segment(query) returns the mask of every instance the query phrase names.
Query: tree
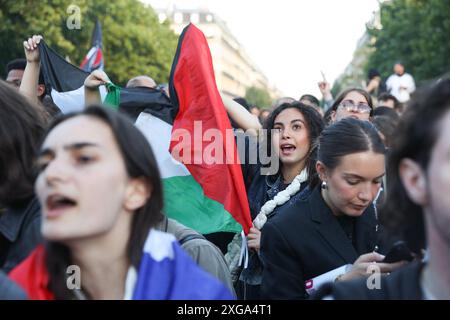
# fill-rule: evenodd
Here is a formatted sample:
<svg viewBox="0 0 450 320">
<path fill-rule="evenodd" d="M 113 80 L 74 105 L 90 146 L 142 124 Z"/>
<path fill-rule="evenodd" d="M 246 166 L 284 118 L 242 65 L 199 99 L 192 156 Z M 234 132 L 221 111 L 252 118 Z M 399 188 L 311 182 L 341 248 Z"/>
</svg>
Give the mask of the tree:
<svg viewBox="0 0 450 320">
<path fill-rule="evenodd" d="M 391 75 L 393 64 L 400 59 L 405 65 L 408 73 L 412 74 L 418 84 L 441 75 L 450 70 L 450 18 L 450 0 L 394 0 L 383 2 L 380 7 L 381 29 L 368 29 L 369 34 L 373 39 L 373 52 L 368 58 L 367 68 L 376 67 L 384 76 Z"/>
<path fill-rule="evenodd" d="M 15 58 L 24 57 L 22 42 L 32 34 L 42 34 L 47 44 L 64 56 L 68 56 L 74 64 L 79 65 L 90 47 L 91 35 L 97 16 L 102 26 L 103 36 L 103 48 L 105 60 L 105 70 L 113 81 L 123 86 L 129 78 L 143 74 L 149 75 L 158 82 L 168 82 L 170 70 L 177 43 L 177 37 L 170 29 L 168 23 L 160 24 L 156 15 L 151 7 L 147 7 L 138 0 L 98 0 L 94 1 L 84 0 L 68 0 L 18 1 L 0 0 L 0 18 L 2 22 L 0 26 L 0 65 L 5 66 L 7 62 Z M 67 27 L 70 21 L 77 13 L 78 7 L 80 15 L 80 29 Z"/>
<path fill-rule="evenodd" d="M 271 103 L 271 99 L 269 94 L 266 90 L 256 87 L 248 87 L 246 91 L 245 98 L 249 104 L 249 105 L 253 106 L 257 106 L 260 108 L 266 108 L 270 107 Z"/>
</svg>

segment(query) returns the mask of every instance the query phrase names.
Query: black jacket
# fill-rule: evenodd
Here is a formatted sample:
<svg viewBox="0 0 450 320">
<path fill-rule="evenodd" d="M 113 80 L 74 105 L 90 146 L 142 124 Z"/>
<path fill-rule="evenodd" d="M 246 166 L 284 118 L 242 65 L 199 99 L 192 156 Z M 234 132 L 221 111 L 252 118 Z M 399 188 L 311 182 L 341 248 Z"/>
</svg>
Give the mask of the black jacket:
<svg viewBox="0 0 450 320">
<path fill-rule="evenodd" d="M 303 299 L 308 298 L 305 288 L 305 281 L 347 264 L 352 264 L 359 256 L 373 251 L 377 245 L 382 253 L 385 246 L 380 240 L 380 232 L 373 205 L 369 206 L 360 217 L 355 219 L 354 246 L 335 217 L 322 198 L 319 186 L 312 193 L 308 199 L 299 201 L 278 214 L 265 225 L 261 240 L 261 256 L 264 266 L 261 293 L 262 299 Z"/>
<path fill-rule="evenodd" d="M 345 281 L 334 284 L 331 283 L 323 285 L 314 296 L 313 299 L 331 298 L 337 300 L 421 300 L 424 298 L 420 284 L 420 277 L 424 264 L 420 262 L 413 262 L 392 273 L 388 276 L 382 276 L 379 289 L 368 289 L 367 283 L 367 279 L 357 279 L 350 281 Z"/>
<path fill-rule="evenodd" d="M 41 242 L 40 223 L 40 206 L 38 200 L 35 198 L 17 206 L 8 208 L 0 214 L 0 269 L 7 273 L 28 256 L 35 247 Z"/>
</svg>

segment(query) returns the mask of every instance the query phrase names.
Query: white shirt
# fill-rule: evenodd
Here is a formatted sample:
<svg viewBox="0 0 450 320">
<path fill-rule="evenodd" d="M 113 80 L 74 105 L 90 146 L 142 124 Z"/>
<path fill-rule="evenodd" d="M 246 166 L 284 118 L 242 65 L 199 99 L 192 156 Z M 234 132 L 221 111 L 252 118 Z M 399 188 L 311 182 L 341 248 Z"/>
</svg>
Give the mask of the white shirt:
<svg viewBox="0 0 450 320">
<path fill-rule="evenodd" d="M 415 83 L 413 78 L 410 74 L 405 73 L 401 76 L 394 74 L 387 79 L 386 84 L 388 91 L 398 99 L 402 103 L 409 101 L 411 93 L 415 91 L 416 87 L 415 88 Z"/>
</svg>

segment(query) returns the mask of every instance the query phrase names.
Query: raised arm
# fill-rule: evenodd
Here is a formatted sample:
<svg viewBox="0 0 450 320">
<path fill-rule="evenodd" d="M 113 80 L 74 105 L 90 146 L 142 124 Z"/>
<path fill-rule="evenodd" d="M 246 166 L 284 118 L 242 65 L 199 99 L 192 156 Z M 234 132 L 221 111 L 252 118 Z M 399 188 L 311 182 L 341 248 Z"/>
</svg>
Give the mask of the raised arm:
<svg viewBox="0 0 450 320">
<path fill-rule="evenodd" d="M 322 96 L 324 103 L 325 111 L 326 111 L 331 107 L 334 102 L 334 100 L 331 91 L 331 86 L 329 82 L 323 81 L 318 83 L 319 89 L 322 95 Z"/>
<path fill-rule="evenodd" d="M 110 81 L 106 73 L 102 71 L 98 70 L 94 70 L 85 80 L 84 84 L 85 90 L 85 105 L 87 106 L 93 104 L 102 104 L 99 88 L 99 86 L 104 84 Z"/>
<path fill-rule="evenodd" d="M 38 94 L 38 87 L 40 68 L 40 59 L 38 45 L 43 37 L 39 35 L 35 35 L 23 43 L 27 64 L 23 76 L 19 91 L 34 103 L 39 103 Z"/>
<path fill-rule="evenodd" d="M 221 95 L 224 104 L 227 112 L 230 117 L 239 125 L 239 127 L 245 130 L 253 129 L 256 136 L 261 128 L 262 128 L 261 124 L 256 116 L 253 115 L 248 111 L 241 105 L 230 98 L 223 95 Z"/>
</svg>

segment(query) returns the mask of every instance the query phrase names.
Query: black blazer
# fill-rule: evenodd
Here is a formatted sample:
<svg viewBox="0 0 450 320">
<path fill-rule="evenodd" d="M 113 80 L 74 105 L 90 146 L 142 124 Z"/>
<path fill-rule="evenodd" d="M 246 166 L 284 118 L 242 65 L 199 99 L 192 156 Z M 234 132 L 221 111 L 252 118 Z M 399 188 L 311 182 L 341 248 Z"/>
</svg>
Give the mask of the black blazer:
<svg viewBox="0 0 450 320">
<path fill-rule="evenodd" d="M 369 206 L 360 217 L 356 217 L 355 234 L 355 248 L 336 218 L 323 200 L 318 186 L 308 199 L 299 201 L 293 205 L 287 207 L 267 223 L 263 229 L 261 239 L 261 256 L 264 266 L 261 293 L 262 299 L 303 299 L 308 298 L 305 288 L 305 281 L 347 264 L 352 264 L 360 255 L 371 252 L 378 246 L 383 253 L 384 244 L 380 243 L 378 224 L 373 204 Z"/>
</svg>

